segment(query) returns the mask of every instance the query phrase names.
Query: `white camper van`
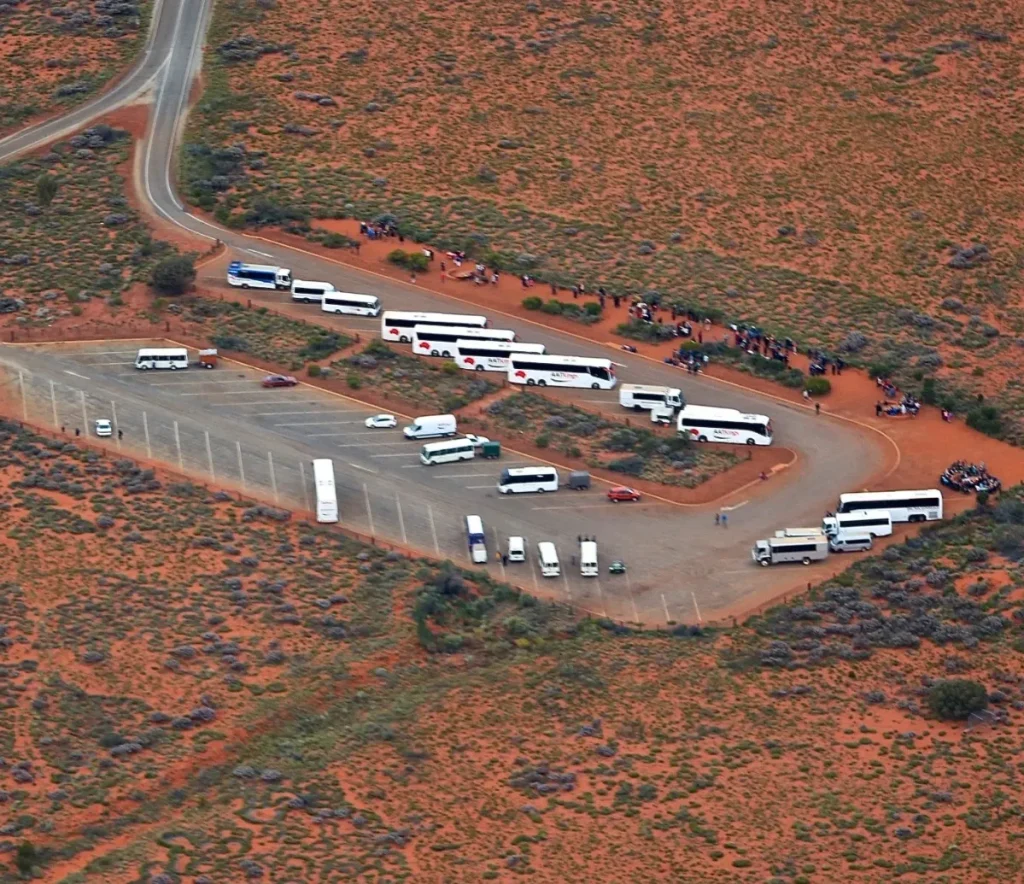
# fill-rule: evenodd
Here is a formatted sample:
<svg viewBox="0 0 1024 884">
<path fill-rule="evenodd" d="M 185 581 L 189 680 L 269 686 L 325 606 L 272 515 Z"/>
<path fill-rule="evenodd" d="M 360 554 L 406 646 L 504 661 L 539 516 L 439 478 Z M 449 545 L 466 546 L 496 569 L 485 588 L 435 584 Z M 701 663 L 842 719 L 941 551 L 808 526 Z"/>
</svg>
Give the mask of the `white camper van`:
<svg viewBox="0 0 1024 884">
<path fill-rule="evenodd" d="M 421 416 L 414 418 L 413 423 L 402 429 L 406 439 L 416 439 L 438 437 L 454 436 L 457 431 L 457 422 L 455 416 L 450 414 Z"/>
<path fill-rule="evenodd" d="M 856 533 L 868 533 L 874 536 L 890 536 L 893 532 L 893 521 L 888 510 L 863 510 L 845 513 L 841 512 L 834 515 L 826 516 L 822 521 L 822 531 L 831 538 L 849 532 Z"/>
<path fill-rule="evenodd" d="M 776 537 L 756 541 L 751 553 L 754 562 L 765 567 L 778 563 L 797 562 L 807 565 L 814 561 L 827 559 L 829 550 L 827 538 L 822 534 L 809 537 Z"/>
<path fill-rule="evenodd" d="M 580 543 L 580 572 L 582 577 L 597 577 L 599 573 L 597 546 L 596 541 L 583 539 Z"/>
<path fill-rule="evenodd" d="M 548 541 L 542 541 L 537 544 L 538 555 L 541 571 L 543 577 L 556 577 L 560 575 L 560 566 L 555 545 Z"/>
</svg>

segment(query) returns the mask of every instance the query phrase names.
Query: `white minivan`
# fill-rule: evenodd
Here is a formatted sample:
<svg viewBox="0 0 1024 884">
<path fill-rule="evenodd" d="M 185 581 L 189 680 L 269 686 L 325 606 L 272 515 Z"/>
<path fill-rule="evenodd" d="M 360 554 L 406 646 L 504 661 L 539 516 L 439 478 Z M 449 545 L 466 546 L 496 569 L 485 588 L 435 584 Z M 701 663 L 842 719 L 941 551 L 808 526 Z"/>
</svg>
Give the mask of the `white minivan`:
<svg viewBox="0 0 1024 884">
<path fill-rule="evenodd" d="M 413 423 L 405 427 L 403 431 L 405 438 L 410 439 L 453 436 L 457 433 L 457 424 L 456 417 L 450 414 L 421 416 L 414 418 Z"/>
<path fill-rule="evenodd" d="M 540 563 L 541 571 L 543 577 L 556 577 L 560 575 L 560 565 L 555 546 L 552 542 L 546 541 L 542 541 L 537 544 L 538 558 Z"/>
<path fill-rule="evenodd" d="M 873 538 L 871 534 L 866 532 L 859 533 L 847 532 L 842 532 L 836 536 L 829 538 L 829 548 L 831 552 L 857 552 L 866 550 L 870 550 L 873 546 Z"/>
<path fill-rule="evenodd" d="M 594 540 L 587 540 L 585 539 L 580 542 L 580 572 L 582 577 L 595 577 L 599 576 L 597 544 Z"/>
<path fill-rule="evenodd" d="M 508 550 L 507 554 L 509 562 L 524 562 L 526 559 L 526 552 L 525 539 L 521 536 L 510 536 L 508 540 Z"/>
<path fill-rule="evenodd" d="M 321 303 L 325 294 L 334 291 L 334 286 L 330 283 L 314 281 L 309 281 L 294 279 L 291 285 L 291 298 L 294 302 L 307 303 Z"/>
</svg>

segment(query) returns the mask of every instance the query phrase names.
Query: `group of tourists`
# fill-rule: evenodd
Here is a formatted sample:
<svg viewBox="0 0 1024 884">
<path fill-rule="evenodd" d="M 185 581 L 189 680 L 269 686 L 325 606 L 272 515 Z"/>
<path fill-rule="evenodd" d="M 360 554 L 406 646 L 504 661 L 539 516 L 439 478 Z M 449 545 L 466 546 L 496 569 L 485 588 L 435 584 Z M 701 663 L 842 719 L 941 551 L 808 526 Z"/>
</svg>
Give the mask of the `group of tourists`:
<svg viewBox="0 0 1024 884">
<path fill-rule="evenodd" d="M 788 337 L 780 339 L 755 327 L 731 325 L 734 337 L 734 346 L 744 351 L 750 355 L 758 355 L 778 361 L 788 366 L 791 354 L 797 353 L 797 349 L 794 341 Z"/>
<path fill-rule="evenodd" d="M 945 470 L 940 478 L 941 484 L 953 490 L 965 493 L 978 492 L 994 493 L 1001 489 L 1001 480 L 989 474 L 984 463 L 975 464 L 957 460 Z"/>
</svg>

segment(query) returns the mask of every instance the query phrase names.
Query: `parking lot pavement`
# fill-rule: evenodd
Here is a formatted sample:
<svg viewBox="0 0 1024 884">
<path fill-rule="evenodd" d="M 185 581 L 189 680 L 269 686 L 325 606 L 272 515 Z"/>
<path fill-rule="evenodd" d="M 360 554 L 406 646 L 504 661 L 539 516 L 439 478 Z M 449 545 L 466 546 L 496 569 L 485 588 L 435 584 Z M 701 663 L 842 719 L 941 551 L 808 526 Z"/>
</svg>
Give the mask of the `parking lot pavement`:
<svg viewBox="0 0 1024 884">
<path fill-rule="evenodd" d="M 263 372 L 225 361 L 215 370 L 137 372 L 133 363 L 138 344 L 121 347 L 104 344 L 4 350 L 8 362 L 13 353 L 23 367 L 27 417 L 34 422 L 93 435 L 96 418 L 109 419 L 121 434 L 106 441 L 113 450 L 160 461 L 216 485 L 228 484 L 284 506 L 310 508 L 313 501 L 311 459 L 320 456 L 334 460 L 342 522 L 358 531 L 398 542 L 469 565 L 463 519 L 468 512 L 480 515 L 488 529 L 489 569 L 500 578 L 504 569 L 493 554 L 513 535 L 526 536 L 532 556 L 540 539 L 553 540 L 563 563 L 563 576 L 555 580 L 535 579 L 531 570 L 510 568 L 506 575 L 530 589 L 624 619 L 632 618 L 633 604 L 618 592 L 605 592 L 570 567 L 578 535 L 596 535 L 602 544 L 602 558 L 626 557 L 627 550 L 647 550 L 647 561 L 670 563 L 655 533 L 663 522 L 657 506 L 632 508 L 630 520 L 615 517 L 597 490 L 577 495 L 500 495 L 495 488 L 501 468 L 533 462 L 511 454 L 498 462 L 474 460 L 427 468 L 419 464 L 420 443 L 404 440 L 400 429 L 370 430 L 362 422 L 376 410 L 350 399 L 309 387 L 262 389 Z M 7 387 L 20 385 L 15 372 L 6 371 Z M 638 559 L 638 572 L 647 567 Z"/>
</svg>

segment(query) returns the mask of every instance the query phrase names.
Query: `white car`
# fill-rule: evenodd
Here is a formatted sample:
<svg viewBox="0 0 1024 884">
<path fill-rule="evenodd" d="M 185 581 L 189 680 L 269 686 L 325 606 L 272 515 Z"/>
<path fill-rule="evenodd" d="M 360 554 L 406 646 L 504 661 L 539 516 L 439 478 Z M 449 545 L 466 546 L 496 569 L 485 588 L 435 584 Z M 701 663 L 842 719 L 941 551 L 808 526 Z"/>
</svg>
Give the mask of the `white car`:
<svg viewBox="0 0 1024 884">
<path fill-rule="evenodd" d="M 97 419 L 95 422 L 95 432 L 98 437 L 111 437 L 113 433 L 111 421 L 106 419 Z"/>
<path fill-rule="evenodd" d="M 366 419 L 364 423 L 367 428 L 393 428 L 397 426 L 397 418 L 391 414 L 377 414 Z"/>
<path fill-rule="evenodd" d="M 465 438 L 473 443 L 474 447 L 478 448 L 489 442 L 489 438 L 473 434 L 468 433 L 463 435 Z"/>
</svg>

